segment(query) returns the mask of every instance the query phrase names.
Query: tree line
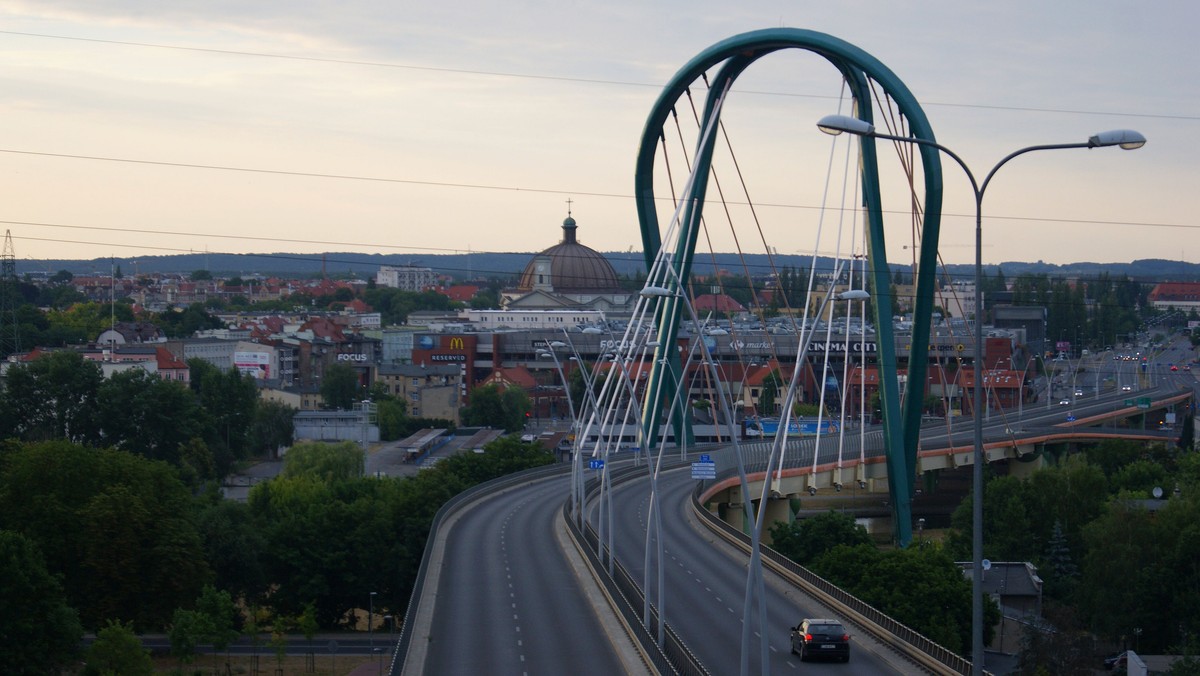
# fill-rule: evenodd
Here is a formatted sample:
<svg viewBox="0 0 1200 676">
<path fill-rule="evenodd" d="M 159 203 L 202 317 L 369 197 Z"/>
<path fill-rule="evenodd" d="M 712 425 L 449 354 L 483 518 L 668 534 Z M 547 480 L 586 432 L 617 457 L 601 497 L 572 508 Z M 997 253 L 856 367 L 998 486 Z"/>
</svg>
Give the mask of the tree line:
<svg viewBox="0 0 1200 676">
<path fill-rule="evenodd" d="M 371 591 L 377 592 L 376 611 L 401 616 L 411 593 L 434 514 L 447 499 L 475 483 L 553 461 L 542 448 L 506 438 L 489 445 L 485 454 L 460 454 L 407 479 L 362 478 L 362 450 L 353 444 L 297 444 L 287 454 L 281 476 L 254 486 L 246 503 L 223 499 L 211 483 L 199 492 L 189 485 L 179 467 L 127 451 L 60 440 L 31 442 L 12 440 L 0 444 L 0 576 L 0 662 L 16 673 L 42 673 L 67 666 L 79 657 L 83 630 L 108 630 L 107 651 L 131 632 L 167 632 L 181 662 L 191 661 L 198 643 L 220 644 L 239 632 L 255 633 L 264 629 L 331 628 L 352 624 Z"/>
<path fill-rule="evenodd" d="M 1042 619 L 1031 623 L 1023 634 L 1019 674 L 1092 673 L 1105 651 L 1096 646 L 1134 646 L 1144 654 L 1200 655 L 1200 456 L 1192 451 L 1190 437 L 1175 448 L 1121 440 L 1107 440 L 1076 454 L 1048 452 L 1047 466 L 1026 479 L 998 474 L 988 465 L 984 493 L 984 559 L 1032 563 L 1043 582 Z M 970 652 L 970 583 L 954 562 L 972 560 L 972 495 L 956 507 L 944 539 L 921 538 L 904 550 L 878 547 L 850 515 L 833 513 L 772 527 L 773 548 L 883 612 L 964 656 Z M 985 641 L 990 641 L 1001 612 L 986 598 Z M 1171 674 L 1200 674 L 1200 659 L 1180 661 Z M 1155 488 L 1160 488 L 1165 499 L 1154 501 Z"/>
</svg>

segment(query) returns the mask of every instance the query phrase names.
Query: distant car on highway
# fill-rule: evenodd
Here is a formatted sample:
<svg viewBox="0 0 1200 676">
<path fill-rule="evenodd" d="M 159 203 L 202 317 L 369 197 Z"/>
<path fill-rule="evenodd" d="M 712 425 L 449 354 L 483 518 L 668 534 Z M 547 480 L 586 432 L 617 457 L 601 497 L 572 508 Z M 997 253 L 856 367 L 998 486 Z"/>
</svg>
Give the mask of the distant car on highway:
<svg viewBox="0 0 1200 676">
<path fill-rule="evenodd" d="M 1132 391 L 1132 387 L 1129 385 L 1125 385 L 1121 386 L 1121 391 L 1124 392 L 1128 392 Z"/>
<path fill-rule="evenodd" d="M 801 661 L 806 661 L 811 657 L 823 656 L 848 662 L 850 658 L 850 636 L 843 626 L 838 620 L 828 619 L 811 619 L 805 619 L 791 630 L 791 652 L 800 656 Z"/>
<path fill-rule="evenodd" d="M 1069 399 L 1062 399 L 1058 402 L 1060 406 L 1069 406 L 1071 402 L 1070 401 Z"/>
</svg>

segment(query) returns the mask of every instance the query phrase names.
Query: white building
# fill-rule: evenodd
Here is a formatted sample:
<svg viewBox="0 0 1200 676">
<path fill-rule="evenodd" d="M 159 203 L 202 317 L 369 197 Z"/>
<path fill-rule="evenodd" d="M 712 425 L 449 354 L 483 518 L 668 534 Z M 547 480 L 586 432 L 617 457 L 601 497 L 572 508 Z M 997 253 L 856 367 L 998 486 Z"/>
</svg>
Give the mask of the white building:
<svg viewBox="0 0 1200 676">
<path fill-rule="evenodd" d="M 407 266 L 381 266 L 376 277 L 376 283 L 380 286 L 399 289 L 405 291 L 418 292 L 436 284 L 438 276 L 428 267 Z"/>
<path fill-rule="evenodd" d="M 473 329 L 479 331 L 501 330 L 558 329 L 570 330 L 605 322 L 605 314 L 597 310 L 469 310 L 460 311 L 460 316 L 470 321 Z"/>
</svg>

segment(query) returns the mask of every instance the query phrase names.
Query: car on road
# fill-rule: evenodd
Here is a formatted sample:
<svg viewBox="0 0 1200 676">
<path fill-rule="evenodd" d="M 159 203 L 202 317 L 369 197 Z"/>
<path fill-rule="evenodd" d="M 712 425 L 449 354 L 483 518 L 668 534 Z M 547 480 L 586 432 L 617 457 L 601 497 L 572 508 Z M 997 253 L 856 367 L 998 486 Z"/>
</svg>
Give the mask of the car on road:
<svg viewBox="0 0 1200 676">
<path fill-rule="evenodd" d="M 1131 385 L 1125 385 L 1121 386 L 1121 391 L 1124 392 L 1128 392 L 1132 391 L 1132 389 Z"/>
<path fill-rule="evenodd" d="M 840 621 L 832 619 L 823 619 L 812 618 L 803 620 L 791 630 L 791 652 L 800 656 L 801 662 L 816 657 L 825 657 L 847 662 L 850 658 L 850 636 Z"/>
<path fill-rule="evenodd" d="M 1074 396 L 1077 397 L 1083 397 L 1084 395 L 1084 391 L 1080 389 L 1076 389 L 1074 392 Z"/>
<path fill-rule="evenodd" d="M 1071 402 L 1070 401 L 1069 399 L 1062 399 L 1058 402 L 1060 406 L 1069 406 Z"/>
</svg>

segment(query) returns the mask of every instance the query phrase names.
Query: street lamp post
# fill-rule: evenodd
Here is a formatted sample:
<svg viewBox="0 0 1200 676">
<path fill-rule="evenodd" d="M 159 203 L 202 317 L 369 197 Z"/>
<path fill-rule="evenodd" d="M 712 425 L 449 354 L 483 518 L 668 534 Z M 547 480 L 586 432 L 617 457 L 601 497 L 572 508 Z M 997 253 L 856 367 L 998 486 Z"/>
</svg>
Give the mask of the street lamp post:
<svg viewBox="0 0 1200 676">
<path fill-rule="evenodd" d="M 845 132 L 864 137 L 916 144 L 934 148 L 953 159 L 965 172 L 973 190 L 975 201 L 975 345 L 973 402 L 974 406 L 973 510 L 972 605 L 972 675 L 982 675 L 984 658 L 983 635 L 982 573 L 983 487 L 983 444 L 982 439 L 983 417 L 979 414 L 982 403 L 983 310 L 982 293 L 982 205 L 985 192 L 996 172 L 1011 160 L 1021 155 L 1036 151 L 1047 150 L 1117 146 L 1127 150 L 1141 148 L 1147 141 L 1138 131 L 1118 130 L 1099 133 L 1080 143 L 1033 145 L 1011 152 L 992 167 L 981 184 L 976 180 L 975 176 L 963 159 L 950 149 L 932 140 L 879 133 L 871 123 L 854 117 L 839 115 L 830 115 L 821 119 L 817 125 L 822 131 L 835 135 Z"/>
<path fill-rule="evenodd" d="M 374 650 L 373 637 L 373 601 L 378 592 L 372 591 L 369 594 L 369 605 L 368 624 L 369 644 L 372 651 Z"/>
</svg>

